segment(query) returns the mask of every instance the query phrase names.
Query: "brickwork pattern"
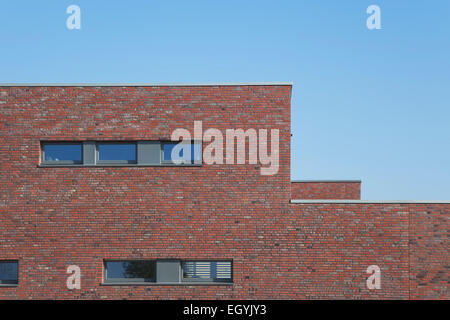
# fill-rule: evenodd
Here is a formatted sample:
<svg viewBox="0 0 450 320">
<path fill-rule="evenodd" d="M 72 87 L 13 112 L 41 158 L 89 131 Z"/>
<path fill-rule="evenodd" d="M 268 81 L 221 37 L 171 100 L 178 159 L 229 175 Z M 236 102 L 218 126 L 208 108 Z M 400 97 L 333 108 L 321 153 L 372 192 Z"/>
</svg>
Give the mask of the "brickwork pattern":
<svg viewBox="0 0 450 320">
<path fill-rule="evenodd" d="M 413 205 L 327 204 L 291 204 L 290 159 L 290 86 L 238 86 L 158 87 L 0 87 L 0 247 L 0 259 L 19 259 L 19 286 L 0 288 L 0 299 L 206 299 L 395 298 L 448 298 L 448 204 Z M 194 120 L 203 120 L 203 128 L 216 128 L 224 132 L 229 128 L 280 129 L 280 169 L 276 176 L 261 176 L 259 165 L 206 165 L 199 167 L 73 167 L 47 168 L 39 167 L 40 140 L 167 140 L 175 128 L 186 128 L 193 132 Z M 234 284 L 230 285 L 198 286 L 111 286 L 103 285 L 103 259 L 165 259 L 233 259 Z M 369 292 L 365 286 L 365 268 L 370 264 L 379 264 L 382 270 L 382 289 Z M 66 268 L 73 263 L 81 267 L 81 290 L 68 290 Z"/>
<path fill-rule="evenodd" d="M 291 271 L 291 286 L 299 289 L 298 296 L 302 298 L 357 299 L 449 299 L 449 244 L 448 240 L 450 204 L 410 204 L 364 203 L 343 204 L 339 203 L 319 203 L 315 204 L 292 204 L 292 215 L 287 223 L 286 259 L 293 256 L 298 259 L 293 265 Z M 369 265 L 378 265 L 381 269 L 381 290 L 368 290 L 366 280 L 368 276 L 366 270 Z"/>
<path fill-rule="evenodd" d="M 292 182 L 291 189 L 291 199 L 331 199 L 335 200 L 342 199 L 356 200 L 360 199 L 361 189 L 361 182 L 357 181 L 326 181 L 322 182 L 318 181 L 302 181 L 298 182 Z"/>
</svg>

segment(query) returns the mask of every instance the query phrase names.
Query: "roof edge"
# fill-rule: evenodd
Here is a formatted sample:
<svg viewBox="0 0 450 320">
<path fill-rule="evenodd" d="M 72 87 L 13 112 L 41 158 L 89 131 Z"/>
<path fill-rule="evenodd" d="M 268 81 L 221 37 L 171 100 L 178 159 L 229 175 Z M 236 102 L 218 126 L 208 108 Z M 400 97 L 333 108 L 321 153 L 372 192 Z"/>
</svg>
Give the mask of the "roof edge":
<svg viewBox="0 0 450 320">
<path fill-rule="evenodd" d="M 361 183 L 361 180 L 291 180 L 291 183 Z"/>
<path fill-rule="evenodd" d="M 208 83 L 203 83 L 0 83 L 0 87 L 68 87 L 181 87 L 204 86 L 291 86 L 294 84 L 291 82 L 261 82 L 249 83 L 241 82 L 219 83 Z"/>
<path fill-rule="evenodd" d="M 294 199 L 289 202 L 293 204 L 349 204 L 353 203 L 358 204 L 375 204 L 379 203 L 380 204 L 450 204 L 450 200 L 445 201 L 439 200 L 335 200 L 307 199 L 300 199 L 298 200 Z"/>
</svg>

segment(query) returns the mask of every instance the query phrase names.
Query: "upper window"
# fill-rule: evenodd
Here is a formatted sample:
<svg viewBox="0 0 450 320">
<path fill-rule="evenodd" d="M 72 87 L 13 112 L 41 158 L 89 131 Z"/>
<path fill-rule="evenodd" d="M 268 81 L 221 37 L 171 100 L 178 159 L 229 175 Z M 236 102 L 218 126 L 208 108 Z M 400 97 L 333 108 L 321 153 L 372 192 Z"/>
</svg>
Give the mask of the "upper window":
<svg viewBox="0 0 450 320">
<path fill-rule="evenodd" d="M 201 162 L 202 157 L 201 152 L 201 144 L 192 142 L 192 143 L 175 142 L 171 141 L 172 142 L 162 142 L 162 161 L 165 163 L 175 163 L 179 160 L 179 163 L 196 163 Z"/>
<path fill-rule="evenodd" d="M 105 261 L 105 282 L 156 282 L 156 261 L 152 260 L 145 260 L 140 261 L 138 260 L 136 261 Z"/>
<path fill-rule="evenodd" d="M 0 285 L 11 284 L 13 285 L 18 284 L 18 262 L 16 261 L 0 261 Z"/>
<path fill-rule="evenodd" d="M 183 261 L 182 264 L 183 277 L 183 281 L 194 281 L 217 282 L 232 282 L 232 272 L 231 261 Z"/>
<path fill-rule="evenodd" d="M 88 140 L 83 142 L 69 141 L 41 141 L 41 155 L 40 164 L 43 166 L 56 166 L 60 165 L 75 166 L 81 165 L 86 166 L 138 166 L 181 165 L 189 166 L 202 164 L 202 146 L 201 141 L 194 141 L 182 142 L 142 140 L 134 141 L 102 141 Z"/>
<path fill-rule="evenodd" d="M 129 163 L 131 164 L 136 163 L 136 143 L 127 143 L 117 142 L 111 143 L 97 143 L 98 161 L 100 163 Z"/>
<path fill-rule="evenodd" d="M 46 163 L 63 164 L 77 164 L 82 163 L 82 144 L 74 142 L 75 143 L 71 143 L 63 142 L 65 143 L 52 142 L 42 143 L 42 161 Z"/>
</svg>

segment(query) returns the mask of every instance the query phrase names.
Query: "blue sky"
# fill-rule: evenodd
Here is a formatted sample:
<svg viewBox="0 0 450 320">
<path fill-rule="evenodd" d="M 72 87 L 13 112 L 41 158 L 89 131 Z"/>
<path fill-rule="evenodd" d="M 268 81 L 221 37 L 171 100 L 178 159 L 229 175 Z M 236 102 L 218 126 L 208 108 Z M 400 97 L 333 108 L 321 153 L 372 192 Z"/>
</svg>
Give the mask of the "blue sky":
<svg viewBox="0 0 450 320">
<path fill-rule="evenodd" d="M 0 82 L 125 82 L 258 82 L 293 81 L 292 116 L 292 179 L 363 179 L 362 198 L 370 200 L 446 200 L 450 199 L 450 1 L 363 0 L 283 1 L 210 0 L 206 1 L 94 1 L 80 0 L 28 1 L 17 0 L 0 2 Z M 66 9 L 71 3 L 81 7 L 81 30 L 67 30 L 66 25 Z M 366 26 L 366 9 L 371 3 L 381 7 L 381 30 L 368 30 Z"/>
</svg>

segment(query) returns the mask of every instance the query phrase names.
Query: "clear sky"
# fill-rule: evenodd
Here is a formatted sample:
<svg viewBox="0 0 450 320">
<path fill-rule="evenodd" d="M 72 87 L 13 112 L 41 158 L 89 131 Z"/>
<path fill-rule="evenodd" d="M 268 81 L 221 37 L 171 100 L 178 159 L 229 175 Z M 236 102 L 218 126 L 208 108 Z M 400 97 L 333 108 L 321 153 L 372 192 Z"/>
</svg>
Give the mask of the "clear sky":
<svg viewBox="0 0 450 320">
<path fill-rule="evenodd" d="M 180 82 L 260 82 L 293 81 L 292 116 L 292 179 L 362 179 L 362 199 L 375 200 L 450 200 L 450 1 L 374 0 L 271 1 L 259 0 L 121 1 L 79 0 L 29 1 L 0 1 L 0 83 L 27 82 L 125 82 L 173 83 Z M 81 30 L 69 30 L 66 26 L 66 8 L 73 3 L 81 8 Z M 370 30 L 366 27 L 367 7 L 373 3 L 381 8 L 381 30 Z"/>
</svg>

